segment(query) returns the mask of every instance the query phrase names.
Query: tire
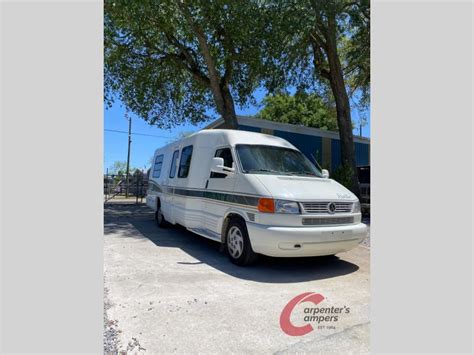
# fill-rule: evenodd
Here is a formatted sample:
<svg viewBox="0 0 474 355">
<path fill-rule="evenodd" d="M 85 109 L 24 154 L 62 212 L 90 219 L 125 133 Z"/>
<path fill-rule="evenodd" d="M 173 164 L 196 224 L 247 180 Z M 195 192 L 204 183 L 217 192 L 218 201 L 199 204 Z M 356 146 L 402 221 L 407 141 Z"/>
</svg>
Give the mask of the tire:
<svg viewBox="0 0 474 355">
<path fill-rule="evenodd" d="M 158 226 L 162 228 L 165 228 L 167 225 L 167 223 L 162 212 L 161 207 L 159 204 L 157 210 L 155 213 L 155 220 Z"/>
<path fill-rule="evenodd" d="M 252 249 L 246 226 L 244 221 L 239 219 L 233 219 L 229 222 L 226 234 L 226 241 L 225 243 L 228 256 L 231 262 L 239 266 L 245 266 L 253 264 L 256 261 L 258 256 Z"/>
</svg>

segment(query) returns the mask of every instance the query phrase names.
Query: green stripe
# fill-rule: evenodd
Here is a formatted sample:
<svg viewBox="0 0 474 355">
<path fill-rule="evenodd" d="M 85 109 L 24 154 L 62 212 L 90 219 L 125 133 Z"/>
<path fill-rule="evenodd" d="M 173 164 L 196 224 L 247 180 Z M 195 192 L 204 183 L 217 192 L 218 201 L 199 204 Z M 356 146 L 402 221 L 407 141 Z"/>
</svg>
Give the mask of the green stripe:
<svg viewBox="0 0 474 355">
<path fill-rule="evenodd" d="M 197 189 L 178 188 L 167 186 L 161 186 L 154 181 L 150 181 L 149 186 L 151 191 L 162 192 L 183 196 L 192 197 L 196 197 L 209 199 L 231 203 L 254 207 L 258 206 L 259 197 L 251 195 L 243 195 L 235 194 L 213 191 Z"/>
</svg>

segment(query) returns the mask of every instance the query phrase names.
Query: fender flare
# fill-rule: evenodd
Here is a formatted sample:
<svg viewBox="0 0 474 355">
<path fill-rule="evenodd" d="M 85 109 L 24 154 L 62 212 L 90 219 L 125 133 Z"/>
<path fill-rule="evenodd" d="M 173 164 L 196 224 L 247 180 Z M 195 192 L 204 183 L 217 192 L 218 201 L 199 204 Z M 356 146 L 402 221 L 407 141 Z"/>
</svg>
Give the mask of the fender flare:
<svg viewBox="0 0 474 355">
<path fill-rule="evenodd" d="M 243 212 L 240 210 L 233 208 L 235 207 L 231 207 L 224 213 L 224 217 L 222 219 L 219 223 L 218 227 L 221 231 L 221 243 L 225 243 L 225 230 L 227 227 L 227 223 L 230 218 L 228 218 L 232 215 L 236 215 L 242 218 L 246 224 L 249 220 L 249 219 L 245 212 Z"/>
</svg>

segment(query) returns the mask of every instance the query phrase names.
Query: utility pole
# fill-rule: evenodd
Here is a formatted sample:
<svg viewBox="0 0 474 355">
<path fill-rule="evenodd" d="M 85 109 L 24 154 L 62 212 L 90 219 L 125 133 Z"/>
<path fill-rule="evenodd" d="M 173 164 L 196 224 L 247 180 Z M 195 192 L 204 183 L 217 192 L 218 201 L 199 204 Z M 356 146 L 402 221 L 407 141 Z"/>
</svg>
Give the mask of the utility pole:
<svg viewBox="0 0 474 355">
<path fill-rule="evenodd" d="M 128 135 L 128 151 L 127 156 L 126 175 L 126 184 L 125 197 L 128 198 L 129 186 L 129 171 L 130 157 L 131 137 L 131 118 L 128 114 L 128 112 L 126 112 L 125 115 L 129 122 Z"/>
</svg>

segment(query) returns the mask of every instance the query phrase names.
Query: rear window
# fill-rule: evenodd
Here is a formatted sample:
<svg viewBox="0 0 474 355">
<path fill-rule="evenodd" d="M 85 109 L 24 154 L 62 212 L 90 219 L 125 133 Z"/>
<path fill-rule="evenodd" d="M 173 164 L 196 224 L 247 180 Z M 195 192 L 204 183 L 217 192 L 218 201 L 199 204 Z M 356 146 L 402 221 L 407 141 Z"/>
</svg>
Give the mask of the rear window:
<svg viewBox="0 0 474 355">
<path fill-rule="evenodd" d="M 185 178 L 187 177 L 189 173 L 192 155 L 193 150 L 193 146 L 187 146 L 182 149 L 181 157 L 178 174 L 178 178 Z"/>
</svg>

